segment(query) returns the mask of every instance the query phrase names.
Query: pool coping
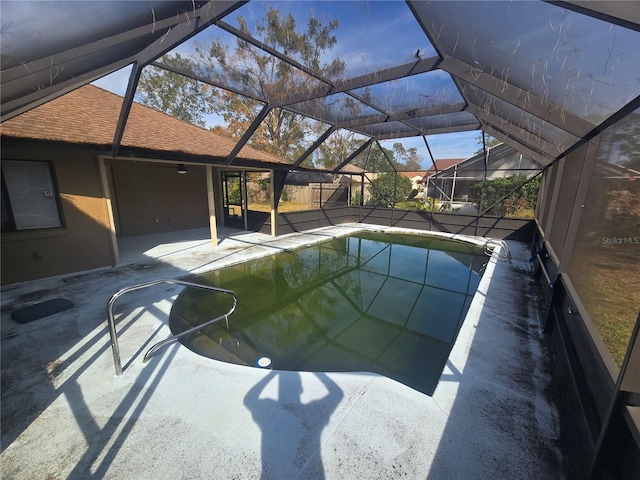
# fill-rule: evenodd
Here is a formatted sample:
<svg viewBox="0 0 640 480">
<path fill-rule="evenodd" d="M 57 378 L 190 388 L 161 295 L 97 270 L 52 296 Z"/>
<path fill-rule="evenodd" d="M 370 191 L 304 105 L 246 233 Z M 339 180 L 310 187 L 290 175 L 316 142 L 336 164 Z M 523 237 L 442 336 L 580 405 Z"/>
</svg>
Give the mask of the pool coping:
<svg viewBox="0 0 640 480">
<path fill-rule="evenodd" d="M 183 252 L 183 256 L 159 265 L 150 262 L 29 283 L 3 290 L 3 384 L 3 428 L 2 472 L 13 478 L 71 477 L 138 478 L 377 478 L 484 478 L 559 476 L 562 466 L 557 410 L 548 394 L 551 380 L 534 292 L 523 274 L 529 261 L 525 245 L 509 242 L 515 264 L 508 264 L 491 257 L 432 398 L 378 374 L 362 373 L 321 374 L 267 371 L 206 359 L 177 344 L 146 363 L 141 363 L 142 346 L 168 335 L 167 317 L 176 288 L 167 287 L 122 301 L 118 319 L 126 374 L 115 376 L 104 318 L 105 299 L 123 283 L 131 284 L 148 277 L 170 275 L 174 278 L 234 262 L 233 254 L 252 244 L 254 256 L 364 229 L 418 233 L 410 229 L 392 229 L 356 224 L 325 228 L 281 237 L 251 236 L 229 243 L 229 256 L 220 251 Z M 39 325 L 15 326 L 8 317 L 8 308 L 35 293 L 49 291 L 73 298 L 76 309 L 55 315 Z M 303 390 L 297 399 L 283 398 L 301 386 Z"/>
</svg>

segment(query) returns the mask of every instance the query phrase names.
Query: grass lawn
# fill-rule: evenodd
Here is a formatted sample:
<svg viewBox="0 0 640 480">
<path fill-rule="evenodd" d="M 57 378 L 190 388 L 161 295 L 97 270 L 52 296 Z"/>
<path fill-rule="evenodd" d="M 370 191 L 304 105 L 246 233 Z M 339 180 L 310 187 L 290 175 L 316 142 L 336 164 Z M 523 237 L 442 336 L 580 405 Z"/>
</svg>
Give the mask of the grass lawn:
<svg viewBox="0 0 640 480">
<path fill-rule="evenodd" d="M 299 203 L 286 201 L 285 202 L 281 201 L 278 206 L 278 211 L 283 212 L 304 211 L 309 209 L 308 205 L 303 203 Z M 251 210 L 263 212 L 271 212 L 271 207 L 269 203 L 261 203 L 249 202 L 249 209 Z"/>
<path fill-rule="evenodd" d="M 420 199 L 413 199 L 397 202 L 396 208 L 407 210 L 427 210 Z M 513 213 L 505 215 L 508 218 L 534 219 L 534 209 L 520 209 Z M 436 203 L 436 212 L 452 213 L 456 213 L 455 208 L 452 212 L 448 208 L 448 202 Z M 442 205 L 446 206 L 443 210 L 439 210 Z"/>
<path fill-rule="evenodd" d="M 286 213 L 286 212 L 303 211 L 309 210 L 308 204 L 303 203 L 299 203 L 287 201 L 281 201 L 278 208 L 279 212 Z M 424 205 L 420 199 L 411 199 L 413 200 L 408 200 L 397 202 L 396 207 L 397 209 L 408 210 L 416 210 L 425 211 Z M 251 210 L 263 212 L 270 212 L 270 204 L 253 202 L 249 204 L 249 209 Z M 508 218 L 533 218 L 533 210 L 522 210 L 511 215 L 507 215 Z M 448 213 L 448 210 L 443 210 L 444 213 Z"/>
<path fill-rule="evenodd" d="M 414 200 L 410 200 L 400 201 L 396 203 L 396 208 L 398 209 L 411 210 L 419 210 L 423 209 L 422 202 L 418 201 L 420 200 L 412 199 Z"/>
<path fill-rule="evenodd" d="M 611 247 L 611 252 L 606 251 L 607 247 L 577 250 L 574 254 L 570 275 L 579 295 L 601 336 L 617 364 L 621 366 L 640 307 L 640 263 L 637 258 L 639 246 L 626 246 L 627 252 L 620 252 L 620 248 Z"/>
</svg>

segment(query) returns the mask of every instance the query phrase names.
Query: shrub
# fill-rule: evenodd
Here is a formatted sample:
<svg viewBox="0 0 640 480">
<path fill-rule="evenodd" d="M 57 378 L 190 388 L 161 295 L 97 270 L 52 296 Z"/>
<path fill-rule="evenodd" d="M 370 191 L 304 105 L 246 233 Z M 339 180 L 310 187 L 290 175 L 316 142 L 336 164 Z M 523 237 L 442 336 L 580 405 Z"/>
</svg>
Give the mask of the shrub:
<svg viewBox="0 0 640 480">
<path fill-rule="evenodd" d="M 540 177 L 537 177 L 527 182 L 527 176 L 519 174 L 511 177 L 497 178 L 492 180 L 488 180 L 484 186 L 484 196 L 482 195 L 483 189 L 483 182 L 478 182 L 470 187 L 470 196 L 472 201 L 478 205 L 482 199 L 482 211 L 486 210 L 488 207 L 492 207 L 485 213 L 498 216 L 511 216 L 524 214 L 522 212 L 534 210 L 537 202 L 538 191 L 540 184 Z M 520 186 L 521 187 L 514 192 L 514 190 Z"/>
<path fill-rule="evenodd" d="M 371 196 L 373 205 L 378 206 L 394 208 L 397 202 L 407 199 L 412 189 L 411 181 L 407 178 L 393 173 L 384 173 L 379 175 L 376 179 L 372 180 L 369 189 Z"/>
</svg>

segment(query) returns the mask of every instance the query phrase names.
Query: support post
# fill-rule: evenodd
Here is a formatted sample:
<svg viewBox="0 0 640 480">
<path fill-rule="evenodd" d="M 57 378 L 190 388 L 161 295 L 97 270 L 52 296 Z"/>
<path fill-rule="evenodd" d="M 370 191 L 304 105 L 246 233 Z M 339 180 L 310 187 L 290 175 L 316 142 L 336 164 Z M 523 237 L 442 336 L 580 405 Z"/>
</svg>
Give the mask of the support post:
<svg viewBox="0 0 640 480">
<path fill-rule="evenodd" d="M 111 246 L 113 266 L 114 265 L 118 264 L 120 260 L 118 244 L 116 234 L 114 214 L 113 213 L 112 199 L 109 185 L 107 169 L 103 157 L 98 157 L 98 163 L 99 173 L 106 205 L 109 222 L 109 238 Z"/>
<path fill-rule="evenodd" d="M 209 225 L 210 231 L 211 241 L 214 246 L 217 246 L 218 241 L 217 236 L 217 224 L 216 220 L 214 188 L 213 183 L 213 169 L 211 165 L 206 165 L 205 170 L 207 190 L 207 194 L 209 217 Z"/>
<path fill-rule="evenodd" d="M 271 235 L 276 238 L 277 235 L 277 227 L 278 209 L 279 197 L 276 197 L 275 186 L 275 171 L 271 169 L 270 174 L 270 198 L 271 210 L 270 214 L 271 224 Z"/>
<path fill-rule="evenodd" d="M 452 183 L 452 187 L 450 201 L 450 210 L 453 211 L 453 203 L 455 190 L 457 173 L 457 165 L 455 165 L 454 168 L 454 173 Z"/>
<path fill-rule="evenodd" d="M 482 211 L 482 207 L 484 203 L 484 199 L 486 187 L 487 176 L 488 158 L 486 144 L 486 135 L 483 131 L 482 135 L 483 149 L 484 170 L 483 173 L 483 184 L 477 210 L 476 227 L 476 236 L 478 231 L 478 226 L 480 218 L 480 212 Z"/>
<path fill-rule="evenodd" d="M 244 228 L 245 231 L 248 231 L 248 203 L 247 180 L 247 171 L 241 171 L 240 179 L 242 196 L 241 199 L 243 216 Z"/>
</svg>

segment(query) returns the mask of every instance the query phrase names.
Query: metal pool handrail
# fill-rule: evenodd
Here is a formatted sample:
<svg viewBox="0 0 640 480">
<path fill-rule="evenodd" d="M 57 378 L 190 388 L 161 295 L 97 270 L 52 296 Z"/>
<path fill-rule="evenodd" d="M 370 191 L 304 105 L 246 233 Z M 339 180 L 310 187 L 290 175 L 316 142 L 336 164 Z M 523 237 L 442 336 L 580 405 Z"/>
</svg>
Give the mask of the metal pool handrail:
<svg viewBox="0 0 640 480">
<path fill-rule="evenodd" d="M 498 259 L 504 261 L 509 261 L 511 264 L 512 258 L 507 244 L 505 240 L 492 239 L 488 239 L 484 244 L 483 248 L 486 255 L 491 256 L 493 253 L 493 249 L 488 248 L 491 246 L 500 246 L 501 250 L 498 255 Z"/>
<path fill-rule="evenodd" d="M 160 284 L 165 283 L 203 289 L 217 292 L 232 296 L 233 300 L 233 304 L 228 312 L 204 323 L 161 341 L 157 343 L 148 350 L 143 359 L 146 362 L 153 353 L 164 346 L 174 342 L 183 336 L 201 329 L 222 319 L 227 317 L 233 313 L 237 305 L 237 297 L 233 291 L 216 287 L 179 280 L 173 279 L 159 279 L 152 281 L 135 285 L 121 289 L 112 295 L 107 305 L 107 311 L 112 350 L 116 374 L 121 376 L 122 370 L 119 347 L 113 312 L 113 305 L 118 298 L 125 293 Z"/>
</svg>

